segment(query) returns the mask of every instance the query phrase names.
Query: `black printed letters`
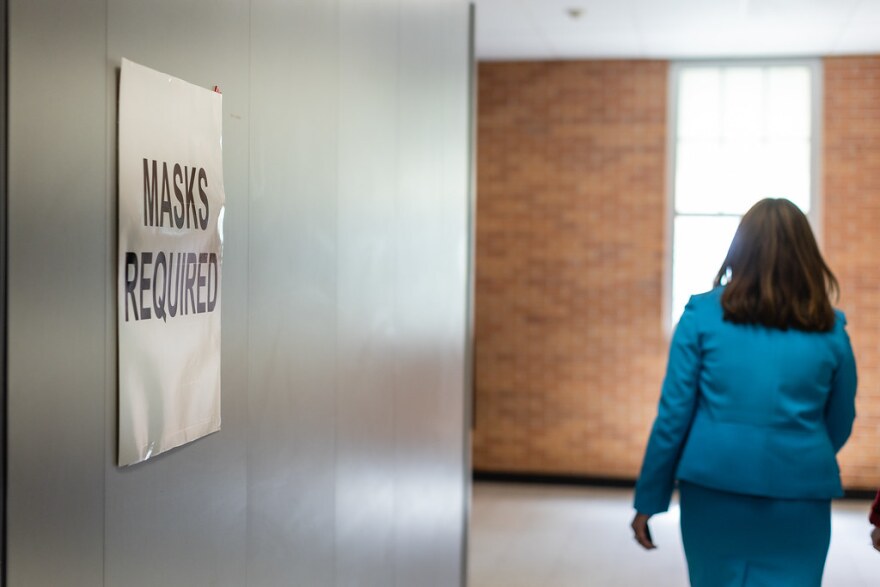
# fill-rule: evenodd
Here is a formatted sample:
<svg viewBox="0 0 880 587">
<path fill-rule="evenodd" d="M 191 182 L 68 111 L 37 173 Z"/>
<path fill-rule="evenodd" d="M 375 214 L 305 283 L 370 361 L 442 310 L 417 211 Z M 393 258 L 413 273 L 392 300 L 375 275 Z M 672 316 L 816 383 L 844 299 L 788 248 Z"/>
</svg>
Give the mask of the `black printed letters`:
<svg viewBox="0 0 880 587">
<path fill-rule="evenodd" d="M 125 253 L 125 321 L 159 319 L 165 321 L 180 316 L 213 312 L 216 308 L 219 286 L 220 268 L 216 253 L 160 252 L 154 256 L 151 252 L 143 252 L 139 255 L 133 252 Z"/>
<path fill-rule="evenodd" d="M 175 251 L 156 251 L 126 252 L 124 268 L 124 321 L 167 320 L 180 316 L 213 312 L 217 306 L 220 275 L 220 263 L 216 252 Z M 208 195 L 209 179 L 205 168 L 143 158 L 143 225 L 154 229 L 207 230 L 211 213 Z"/>
<path fill-rule="evenodd" d="M 185 166 L 175 163 L 170 171 L 168 162 L 160 162 L 143 158 L 143 196 L 144 226 L 153 227 L 174 227 L 178 229 L 207 229 L 210 213 L 209 202 L 206 191 L 209 185 L 207 174 L 204 168 Z M 198 205 L 195 196 L 196 190 L 198 194 Z M 172 202 L 172 188 L 174 197 Z"/>
</svg>

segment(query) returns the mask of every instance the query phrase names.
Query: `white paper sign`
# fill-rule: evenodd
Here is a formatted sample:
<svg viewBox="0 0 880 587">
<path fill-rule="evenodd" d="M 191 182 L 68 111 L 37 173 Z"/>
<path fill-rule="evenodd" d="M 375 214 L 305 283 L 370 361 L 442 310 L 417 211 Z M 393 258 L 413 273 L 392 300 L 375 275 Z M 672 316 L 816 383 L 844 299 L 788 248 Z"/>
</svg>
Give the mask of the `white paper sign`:
<svg viewBox="0 0 880 587">
<path fill-rule="evenodd" d="M 119 95 L 118 318 L 119 358 L 119 466 L 137 463 L 220 429 L 220 392 L 222 228 L 225 199 L 222 168 L 222 95 L 123 59 Z"/>
</svg>

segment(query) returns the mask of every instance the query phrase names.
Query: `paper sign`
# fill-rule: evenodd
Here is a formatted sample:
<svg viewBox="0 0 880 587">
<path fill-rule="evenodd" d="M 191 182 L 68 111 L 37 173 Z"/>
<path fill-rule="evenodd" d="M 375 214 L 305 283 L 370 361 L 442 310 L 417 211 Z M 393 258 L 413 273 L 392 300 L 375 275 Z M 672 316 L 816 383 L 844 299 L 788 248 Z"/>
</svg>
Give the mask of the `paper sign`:
<svg viewBox="0 0 880 587">
<path fill-rule="evenodd" d="M 222 163 L 222 95 L 123 59 L 119 92 L 118 267 L 119 419 L 119 465 L 131 465 L 221 429 L 220 395 L 222 233 L 225 199 Z"/>
</svg>

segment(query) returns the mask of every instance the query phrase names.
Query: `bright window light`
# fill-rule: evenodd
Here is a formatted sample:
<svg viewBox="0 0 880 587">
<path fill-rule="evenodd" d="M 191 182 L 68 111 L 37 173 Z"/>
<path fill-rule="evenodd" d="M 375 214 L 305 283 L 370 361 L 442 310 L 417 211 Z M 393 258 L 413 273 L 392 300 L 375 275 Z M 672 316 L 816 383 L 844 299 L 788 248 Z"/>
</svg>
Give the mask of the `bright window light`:
<svg viewBox="0 0 880 587">
<path fill-rule="evenodd" d="M 673 74 L 676 100 L 673 144 L 674 154 L 671 314 L 673 324 L 677 322 L 690 295 L 710 290 L 741 216 L 758 200 L 768 197 L 787 197 L 809 215 L 813 212 L 814 187 L 812 183 L 812 168 L 816 147 L 814 139 L 818 108 L 813 99 L 816 70 L 815 63 L 800 62 L 779 64 L 717 65 L 678 65 Z"/>
</svg>

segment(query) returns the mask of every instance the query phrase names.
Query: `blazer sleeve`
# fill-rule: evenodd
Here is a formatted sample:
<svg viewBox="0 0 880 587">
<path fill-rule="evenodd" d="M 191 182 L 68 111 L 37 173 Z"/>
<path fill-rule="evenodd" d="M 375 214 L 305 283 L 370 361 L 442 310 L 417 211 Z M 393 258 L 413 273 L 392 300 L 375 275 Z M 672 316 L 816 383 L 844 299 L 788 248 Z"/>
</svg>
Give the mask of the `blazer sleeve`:
<svg viewBox="0 0 880 587">
<path fill-rule="evenodd" d="M 675 482 L 675 472 L 692 422 L 698 399 L 698 386 L 701 358 L 697 321 L 696 299 L 692 296 L 675 330 L 671 344 L 666 375 L 663 383 L 657 415 L 649 439 L 635 493 L 634 507 L 639 513 L 651 515 L 668 510 Z"/>
<path fill-rule="evenodd" d="M 839 365 L 833 375 L 831 389 L 825 410 L 825 421 L 827 430 L 835 452 L 839 451 L 847 441 L 851 433 L 855 416 L 855 399 L 857 384 L 857 374 L 854 356 L 849 337 L 844 329 L 846 321 L 844 316 L 841 312 L 838 317 L 841 323 L 840 327 L 843 340 Z"/>
</svg>

